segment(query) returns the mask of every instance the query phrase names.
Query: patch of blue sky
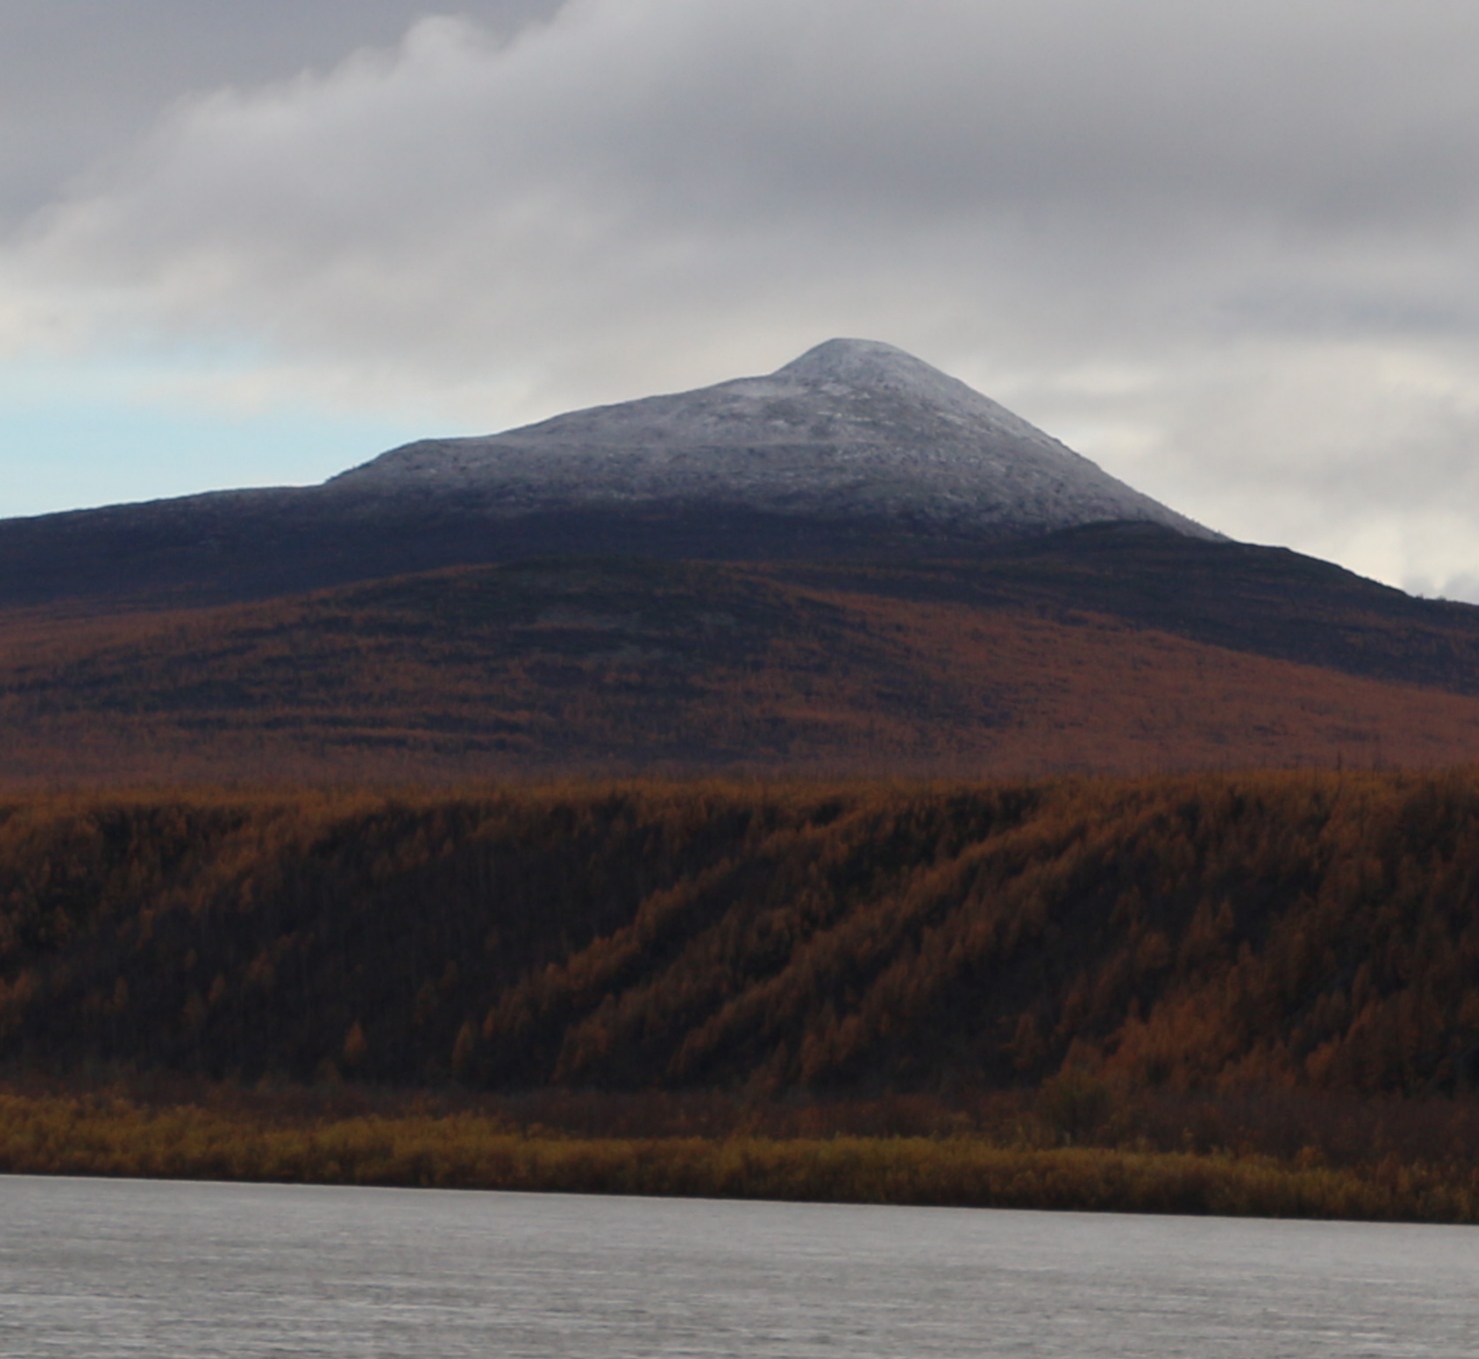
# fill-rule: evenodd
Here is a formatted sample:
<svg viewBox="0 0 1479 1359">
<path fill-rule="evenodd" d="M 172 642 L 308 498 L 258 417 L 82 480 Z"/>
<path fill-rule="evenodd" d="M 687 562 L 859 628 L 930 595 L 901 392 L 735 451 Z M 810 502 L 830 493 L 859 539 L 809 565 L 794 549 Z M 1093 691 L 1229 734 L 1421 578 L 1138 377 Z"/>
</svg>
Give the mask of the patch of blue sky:
<svg viewBox="0 0 1479 1359">
<path fill-rule="evenodd" d="M 171 392 L 170 374 L 160 370 L 38 364 L 0 365 L 0 518 L 252 486 L 312 484 L 413 438 L 452 432 L 406 415 L 314 408 L 300 402 L 272 402 L 245 408 L 219 406 L 194 393 Z"/>
</svg>

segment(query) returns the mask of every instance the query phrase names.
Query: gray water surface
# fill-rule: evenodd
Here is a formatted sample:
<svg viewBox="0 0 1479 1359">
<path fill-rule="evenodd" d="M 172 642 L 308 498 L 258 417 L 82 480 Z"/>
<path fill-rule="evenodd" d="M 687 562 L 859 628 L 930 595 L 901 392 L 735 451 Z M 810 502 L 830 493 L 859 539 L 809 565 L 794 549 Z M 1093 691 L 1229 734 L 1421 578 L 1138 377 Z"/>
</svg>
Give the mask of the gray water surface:
<svg viewBox="0 0 1479 1359">
<path fill-rule="evenodd" d="M 1479 1232 L 1475 1229 L 566 1196 L 0 1177 L 0 1356 L 149 1356 L 154 1359 L 266 1356 L 530 1356 L 539 1359 L 622 1359 L 626 1356 L 890 1356 L 1196 1356 L 1200 1359 L 1479 1355 Z"/>
</svg>

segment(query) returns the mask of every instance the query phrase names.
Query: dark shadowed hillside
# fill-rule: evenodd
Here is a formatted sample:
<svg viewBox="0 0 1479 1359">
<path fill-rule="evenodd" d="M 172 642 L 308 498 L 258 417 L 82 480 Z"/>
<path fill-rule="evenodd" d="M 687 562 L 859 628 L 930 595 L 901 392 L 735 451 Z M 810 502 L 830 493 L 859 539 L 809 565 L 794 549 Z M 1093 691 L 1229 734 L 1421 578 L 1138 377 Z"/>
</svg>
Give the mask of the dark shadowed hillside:
<svg viewBox="0 0 1479 1359">
<path fill-rule="evenodd" d="M 1479 692 L 1479 607 L 1456 602 L 1415 598 L 1334 565 L 1284 549 L 1187 537 L 1153 525 L 1123 523 L 1088 527 L 1001 543 L 969 560 L 861 565 L 840 563 L 789 572 L 793 578 L 897 597 L 967 603 L 978 608 L 1026 607 L 1046 612 L 1076 610 L 1110 617 L 1214 646 L 1399 682 L 1418 683 L 1465 693 Z"/>
</svg>

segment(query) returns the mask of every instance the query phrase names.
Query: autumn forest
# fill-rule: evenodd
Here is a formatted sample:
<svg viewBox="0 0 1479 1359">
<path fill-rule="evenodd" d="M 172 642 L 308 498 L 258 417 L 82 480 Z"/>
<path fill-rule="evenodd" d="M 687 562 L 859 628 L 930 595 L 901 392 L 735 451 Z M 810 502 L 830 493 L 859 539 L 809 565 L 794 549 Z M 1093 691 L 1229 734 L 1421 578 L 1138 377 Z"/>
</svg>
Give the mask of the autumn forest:
<svg viewBox="0 0 1479 1359">
<path fill-rule="evenodd" d="M 122 1098 L 268 1098 L 372 1102 L 415 1090 L 456 1110 L 583 1135 L 757 1132 L 775 1136 L 973 1132 L 1110 1146 L 1371 1160 L 1373 1140 L 1407 1158 L 1479 1169 L 1479 910 L 1479 773 L 1293 772 L 951 784 L 640 782 L 409 793 L 148 793 L 15 798 L 0 808 L 0 1078 L 37 1098 L 111 1088 Z"/>
</svg>

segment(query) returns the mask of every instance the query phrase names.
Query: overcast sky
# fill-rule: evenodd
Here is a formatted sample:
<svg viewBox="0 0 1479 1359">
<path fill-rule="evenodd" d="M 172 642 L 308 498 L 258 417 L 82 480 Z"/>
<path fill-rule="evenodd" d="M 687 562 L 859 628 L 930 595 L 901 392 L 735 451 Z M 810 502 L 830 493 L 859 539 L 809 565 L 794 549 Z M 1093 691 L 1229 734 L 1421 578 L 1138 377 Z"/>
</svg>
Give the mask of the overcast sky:
<svg viewBox="0 0 1479 1359">
<path fill-rule="evenodd" d="M 446 13 L 395 0 L 0 0 L 0 515 L 238 485 L 314 481 L 413 436 L 492 431 L 570 408 L 767 371 L 833 334 L 889 340 L 966 379 L 1148 493 L 1235 537 L 1291 545 L 1420 592 L 1479 599 L 1479 5 L 1472 0 L 695 0 L 477 0 Z"/>
</svg>

